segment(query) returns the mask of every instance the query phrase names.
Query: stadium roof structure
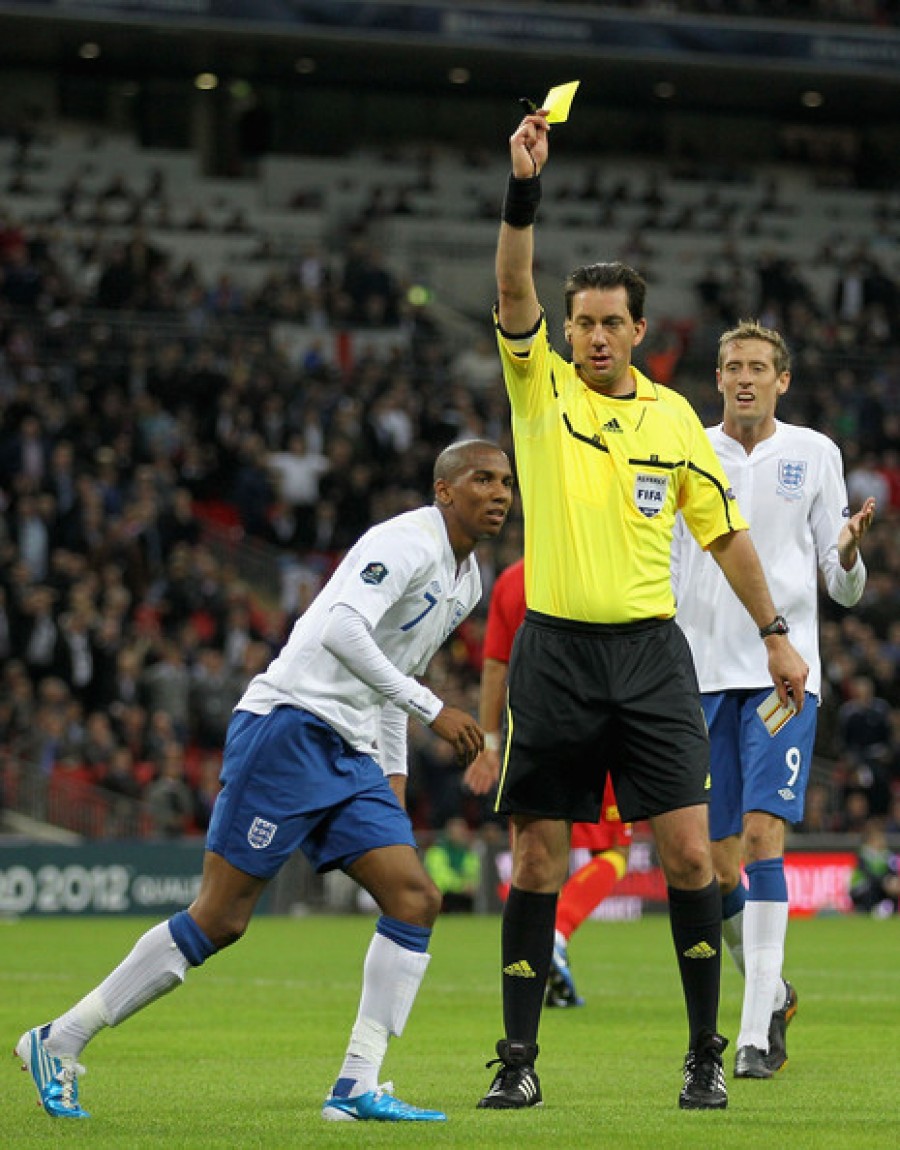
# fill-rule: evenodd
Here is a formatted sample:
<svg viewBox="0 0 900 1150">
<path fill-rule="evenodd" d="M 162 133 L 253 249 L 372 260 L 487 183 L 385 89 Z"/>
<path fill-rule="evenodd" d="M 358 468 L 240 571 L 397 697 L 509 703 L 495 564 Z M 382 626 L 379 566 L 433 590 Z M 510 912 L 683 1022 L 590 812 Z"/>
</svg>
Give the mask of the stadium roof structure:
<svg viewBox="0 0 900 1150">
<path fill-rule="evenodd" d="M 896 123 L 900 116 L 900 29 L 643 12 L 590 5 L 538 3 L 460 3 L 438 0 L 331 0 L 21 0 L 0 4 L 0 65 L 61 70 L 89 69 L 109 77 L 139 79 L 149 74 L 178 76 L 208 70 L 253 82 L 346 84 L 438 93 L 463 77 L 471 92 L 493 95 L 509 90 L 511 76 L 529 72 L 535 95 L 561 79 L 577 76 L 590 86 L 597 99 L 618 107 L 651 107 L 666 99 L 683 110 L 755 113 L 776 119 L 812 114 L 830 123 Z M 100 54 L 84 60 L 83 45 L 98 44 Z"/>
</svg>

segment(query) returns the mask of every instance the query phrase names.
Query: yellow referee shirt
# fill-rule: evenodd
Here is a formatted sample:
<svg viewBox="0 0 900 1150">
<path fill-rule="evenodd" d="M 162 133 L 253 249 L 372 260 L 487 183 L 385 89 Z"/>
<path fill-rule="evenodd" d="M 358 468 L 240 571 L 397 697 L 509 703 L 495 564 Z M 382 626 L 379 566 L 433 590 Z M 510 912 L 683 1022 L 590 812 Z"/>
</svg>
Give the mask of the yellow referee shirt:
<svg viewBox="0 0 900 1150">
<path fill-rule="evenodd" d="M 680 394 L 649 380 L 634 368 L 634 398 L 608 398 L 587 388 L 571 365 L 551 348 L 544 316 L 534 336 L 508 338 L 494 315 L 505 382 L 510 399 L 518 478 L 525 518 L 526 601 L 529 608 L 551 616 L 597 623 L 616 623 L 673 616 L 675 611 L 670 575 L 672 531 L 678 510 L 702 548 L 728 531 L 749 529 L 735 501 L 723 469 L 693 408 Z"/>
</svg>

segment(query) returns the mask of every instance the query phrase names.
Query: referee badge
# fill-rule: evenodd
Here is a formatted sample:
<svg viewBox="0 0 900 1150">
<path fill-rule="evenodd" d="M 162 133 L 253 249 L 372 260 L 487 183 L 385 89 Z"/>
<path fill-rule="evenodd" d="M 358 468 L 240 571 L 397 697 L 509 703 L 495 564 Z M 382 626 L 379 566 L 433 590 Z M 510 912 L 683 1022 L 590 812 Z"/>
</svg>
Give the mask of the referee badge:
<svg viewBox="0 0 900 1150">
<path fill-rule="evenodd" d="M 668 476 L 652 474 L 637 474 L 635 478 L 634 491 L 635 502 L 638 509 L 645 517 L 652 518 L 659 514 L 665 505 L 668 487 Z"/>
</svg>

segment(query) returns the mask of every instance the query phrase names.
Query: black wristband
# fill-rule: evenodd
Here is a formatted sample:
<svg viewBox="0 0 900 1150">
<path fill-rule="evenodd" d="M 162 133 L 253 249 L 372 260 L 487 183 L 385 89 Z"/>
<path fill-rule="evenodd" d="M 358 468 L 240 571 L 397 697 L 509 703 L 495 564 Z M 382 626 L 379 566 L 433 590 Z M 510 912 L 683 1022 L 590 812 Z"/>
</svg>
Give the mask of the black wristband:
<svg viewBox="0 0 900 1150">
<path fill-rule="evenodd" d="M 539 174 L 524 178 L 518 178 L 510 174 L 506 193 L 503 203 L 501 216 L 502 220 L 512 227 L 521 229 L 533 226 L 541 199 L 541 183 Z"/>
<path fill-rule="evenodd" d="M 789 632 L 789 626 L 784 616 L 778 614 L 771 623 L 764 627 L 759 629 L 759 634 L 762 639 L 772 635 L 787 635 Z"/>
</svg>

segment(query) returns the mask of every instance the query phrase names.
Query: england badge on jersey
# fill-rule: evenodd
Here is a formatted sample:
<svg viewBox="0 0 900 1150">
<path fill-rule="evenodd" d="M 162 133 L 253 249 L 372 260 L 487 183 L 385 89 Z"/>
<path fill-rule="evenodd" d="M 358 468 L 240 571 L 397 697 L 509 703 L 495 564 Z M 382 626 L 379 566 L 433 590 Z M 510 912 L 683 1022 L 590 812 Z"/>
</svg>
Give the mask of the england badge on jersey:
<svg viewBox="0 0 900 1150">
<path fill-rule="evenodd" d="M 247 835 L 248 842 L 252 848 L 259 850 L 264 849 L 270 845 L 277 830 L 277 825 L 257 816 L 253 820 Z"/>
<path fill-rule="evenodd" d="M 665 504 L 668 486 L 668 477 L 663 475 L 645 474 L 638 473 L 635 478 L 634 491 L 635 502 L 638 509 L 645 517 L 652 518 L 659 514 Z"/>
<path fill-rule="evenodd" d="M 778 494 L 790 500 L 795 500 L 800 498 L 805 482 L 807 474 L 807 462 L 803 460 L 794 460 L 780 459 L 778 465 Z"/>
</svg>

